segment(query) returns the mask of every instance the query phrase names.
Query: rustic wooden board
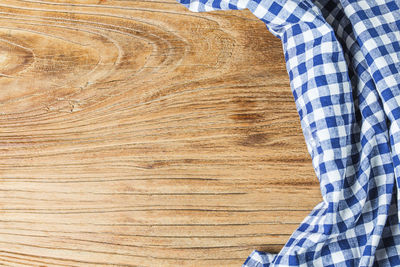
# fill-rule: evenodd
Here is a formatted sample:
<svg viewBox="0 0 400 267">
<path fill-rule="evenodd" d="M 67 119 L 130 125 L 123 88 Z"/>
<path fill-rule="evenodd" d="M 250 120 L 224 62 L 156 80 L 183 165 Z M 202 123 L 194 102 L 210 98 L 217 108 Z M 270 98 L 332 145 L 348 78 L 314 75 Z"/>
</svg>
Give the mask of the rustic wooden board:
<svg viewBox="0 0 400 267">
<path fill-rule="evenodd" d="M 278 252 L 295 228 L 320 200 L 319 188 L 302 135 L 285 68 L 280 41 L 271 35 L 262 23 L 248 11 L 192 13 L 173 1 L 105 1 L 94 0 L 78 1 L 0 0 L 0 265 L 8 266 L 240 266 L 253 249 Z"/>
</svg>

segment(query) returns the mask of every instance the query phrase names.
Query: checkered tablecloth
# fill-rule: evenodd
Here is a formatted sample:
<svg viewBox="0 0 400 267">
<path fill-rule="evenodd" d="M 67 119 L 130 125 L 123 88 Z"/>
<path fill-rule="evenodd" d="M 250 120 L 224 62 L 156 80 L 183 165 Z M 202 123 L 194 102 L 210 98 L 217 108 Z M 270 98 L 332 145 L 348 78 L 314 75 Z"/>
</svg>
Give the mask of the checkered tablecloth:
<svg viewBox="0 0 400 267">
<path fill-rule="evenodd" d="M 254 250 L 242 266 L 400 266 L 400 237 L 398 203 L 398 192 L 400 170 L 400 1 L 368 0 L 201 0 L 177 0 L 194 12 L 235 9 L 248 9 L 266 24 L 269 31 L 281 40 L 291 86 L 308 150 L 312 158 L 313 166 L 319 180 L 323 201 L 316 206 L 292 235 L 282 250 L 277 255 Z"/>
</svg>

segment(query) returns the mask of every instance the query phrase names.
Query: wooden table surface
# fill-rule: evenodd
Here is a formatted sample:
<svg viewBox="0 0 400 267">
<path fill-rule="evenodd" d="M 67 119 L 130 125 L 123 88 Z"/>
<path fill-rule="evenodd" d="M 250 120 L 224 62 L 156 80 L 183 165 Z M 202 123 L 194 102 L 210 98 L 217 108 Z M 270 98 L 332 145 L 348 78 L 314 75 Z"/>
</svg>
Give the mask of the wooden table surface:
<svg viewBox="0 0 400 267">
<path fill-rule="evenodd" d="M 269 33 L 264 24 L 247 10 L 205 13 L 192 13 L 173 0 L 162 1 L 94 0 L 0 0 L 0 266 L 240 266 L 253 249 L 278 252 L 302 220 L 321 199 L 318 185 L 305 144 L 285 68 L 280 41 Z"/>
</svg>

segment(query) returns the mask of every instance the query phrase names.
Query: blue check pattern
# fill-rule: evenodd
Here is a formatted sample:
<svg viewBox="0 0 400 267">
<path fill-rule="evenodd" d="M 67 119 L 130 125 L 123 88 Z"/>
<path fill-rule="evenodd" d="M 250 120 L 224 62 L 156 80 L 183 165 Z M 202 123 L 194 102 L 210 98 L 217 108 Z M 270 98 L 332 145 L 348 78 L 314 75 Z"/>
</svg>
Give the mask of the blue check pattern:
<svg viewBox="0 0 400 267">
<path fill-rule="evenodd" d="M 268 30 L 282 41 L 286 65 L 304 136 L 320 186 L 323 199 L 304 220 L 277 255 L 254 250 L 244 263 L 243 267 L 281 266 L 400 266 L 400 235 L 398 206 L 399 202 L 398 192 L 400 177 L 400 1 L 379 0 L 177 0 L 194 12 L 235 9 L 248 9 L 266 24 Z"/>
</svg>

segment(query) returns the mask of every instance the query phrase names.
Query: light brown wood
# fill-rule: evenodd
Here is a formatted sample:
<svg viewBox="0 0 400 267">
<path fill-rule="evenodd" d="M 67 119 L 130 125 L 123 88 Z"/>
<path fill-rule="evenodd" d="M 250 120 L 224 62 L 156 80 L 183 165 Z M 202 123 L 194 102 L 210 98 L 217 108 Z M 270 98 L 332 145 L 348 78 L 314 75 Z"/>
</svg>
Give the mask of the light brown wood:
<svg viewBox="0 0 400 267">
<path fill-rule="evenodd" d="M 285 67 L 280 41 L 269 33 L 264 25 L 248 11 L 193 13 L 173 1 L 102 1 L 96 0 L 78 1 L 0 0 L 0 266 L 240 266 L 254 248 L 277 253 L 301 221 L 321 199 L 318 185 L 303 138 Z"/>
</svg>

